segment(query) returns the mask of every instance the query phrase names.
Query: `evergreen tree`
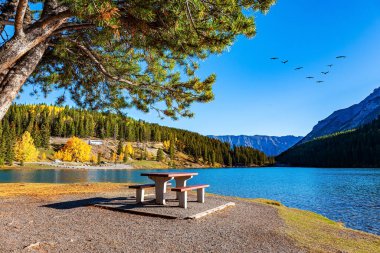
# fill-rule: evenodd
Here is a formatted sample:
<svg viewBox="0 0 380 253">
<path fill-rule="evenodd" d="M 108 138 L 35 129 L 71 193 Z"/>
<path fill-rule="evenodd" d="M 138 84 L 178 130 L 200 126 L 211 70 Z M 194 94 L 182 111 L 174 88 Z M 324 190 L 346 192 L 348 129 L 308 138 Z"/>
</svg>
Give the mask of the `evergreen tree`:
<svg viewBox="0 0 380 253">
<path fill-rule="evenodd" d="M 164 154 L 162 149 L 160 147 L 157 152 L 156 160 L 160 162 L 163 161 L 164 157 Z"/>
<path fill-rule="evenodd" d="M 100 164 L 101 162 L 101 157 L 102 159 L 101 154 L 99 151 L 97 154 L 97 163 Z"/>
<path fill-rule="evenodd" d="M 170 142 L 170 146 L 169 150 L 170 158 L 173 162 L 175 158 L 175 150 L 174 141 L 171 140 Z"/>
<path fill-rule="evenodd" d="M 119 140 L 117 148 L 117 155 L 119 155 L 123 153 L 123 148 L 124 144 L 123 146 L 123 140 Z"/>
<path fill-rule="evenodd" d="M 50 127 L 48 123 L 44 123 L 41 130 L 41 147 L 48 149 L 50 144 Z"/>
<path fill-rule="evenodd" d="M 276 157 L 278 162 L 292 166 L 325 167 L 380 167 L 380 117 L 378 119 L 357 129 L 349 130 L 348 131 L 335 133 L 327 136 L 323 136 L 315 139 L 295 146 Z"/>
<path fill-rule="evenodd" d="M 216 157 L 215 152 L 212 152 L 211 158 L 211 162 L 212 166 L 215 166 L 216 162 Z"/>
<path fill-rule="evenodd" d="M 3 166 L 5 162 L 5 155 L 4 155 L 6 151 L 5 148 L 5 138 L 3 134 L 2 122 L 0 120 L 0 166 Z"/>
</svg>

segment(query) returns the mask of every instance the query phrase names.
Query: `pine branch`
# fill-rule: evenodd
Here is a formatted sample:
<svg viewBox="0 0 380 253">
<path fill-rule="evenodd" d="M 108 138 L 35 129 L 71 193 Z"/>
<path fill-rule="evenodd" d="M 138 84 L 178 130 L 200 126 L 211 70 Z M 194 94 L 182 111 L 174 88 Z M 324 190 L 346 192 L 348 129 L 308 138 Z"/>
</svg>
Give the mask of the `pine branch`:
<svg viewBox="0 0 380 253">
<path fill-rule="evenodd" d="M 55 34 L 60 33 L 64 31 L 68 31 L 81 30 L 91 28 L 96 28 L 96 25 L 89 23 L 77 24 L 71 23 L 67 23 L 58 28 L 54 33 Z"/>
<path fill-rule="evenodd" d="M 16 36 L 24 36 L 24 32 L 23 27 L 25 14 L 28 6 L 28 0 L 19 0 L 16 12 L 15 23 L 15 32 Z"/>
<path fill-rule="evenodd" d="M 108 72 L 106 68 L 104 66 L 99 60 L 93 53 L 91 50 L 82 44 L 74 40 L 68 39 L 72 42 L 79 48 L 97 65 L 99 70 L 107 77 L 115 81 L 119 81 L 125 83 L 129 85 L 138 87 L 139 85 L 136 84 L 128 80 L 118 77 L 114 76 Z"/>
</svg>

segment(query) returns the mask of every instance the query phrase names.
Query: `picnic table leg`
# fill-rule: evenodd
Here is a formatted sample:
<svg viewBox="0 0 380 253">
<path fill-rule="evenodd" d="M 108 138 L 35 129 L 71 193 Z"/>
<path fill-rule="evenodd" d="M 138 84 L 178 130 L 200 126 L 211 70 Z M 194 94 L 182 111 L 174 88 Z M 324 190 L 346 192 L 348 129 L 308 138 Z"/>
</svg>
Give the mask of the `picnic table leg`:
<svg viewBox="0 0 380 253">
<path fill-rule="evenodd" d="M 176 183 L 176 187 L 185 187 L 186 185 L 186 181 L 192 178 L 194 176 L 188 176 L 184 177 L 176 177 L 175 179 Z M 176 199 L 180 200 L 180 192 L 176 192 Z"/>
<path fill-rule="evenodd" d="M 136 189 L 136 201 L 137 203 L 141 203 L 144 202 L 144 198 L 145 190 L 143 189 Z"/>
<path fill-rule="evenodd" d="M 179 193 L 178 195 L 179 199 L 178 197 L 179 201 L 179 206 L 183 208 L 187 209 L 187 191 L 183 192 L 176 192 Z"/>
<path fill-rule="evenodd" d="M 156 204 L 165 205 L 166 203 L 165 198 L 165 194 L 166 190 L 167 182 L 173 178 L 159 177 L 150 177 L 154 182 L 155 180 L 155 188 L 156 200 Z"/>
<path fill-rule="evenodd" d="M 205 197 L 204 199 L 205 193 L 205 188 L 200 188 L 202 189 L 197 189 L 197 202 L 202 203 L 206 202 L 205 201 Z"/>
</svg>

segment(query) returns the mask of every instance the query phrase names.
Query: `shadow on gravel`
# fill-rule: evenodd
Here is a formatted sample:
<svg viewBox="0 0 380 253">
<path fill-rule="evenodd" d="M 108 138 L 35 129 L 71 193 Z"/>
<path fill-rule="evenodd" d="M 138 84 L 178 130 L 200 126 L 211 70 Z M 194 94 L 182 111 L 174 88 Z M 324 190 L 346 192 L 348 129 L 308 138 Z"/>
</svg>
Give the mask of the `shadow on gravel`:
<svg viewBox="0 0 380 253">
<path fill-rule="evenodd" d="M 97 197 L 95 198 L 82 199 L 78 200 L 61 202 L 45 205 L 41 207 L 45 207 L 63 210 L 61 209 L 71 209 L 76 208 L 89 206 L 102 203 L 106 203 L 114 201 L 128 200 L 129 199 L 124 197 L 112 198 L 105 198 Z"/>
</svg>

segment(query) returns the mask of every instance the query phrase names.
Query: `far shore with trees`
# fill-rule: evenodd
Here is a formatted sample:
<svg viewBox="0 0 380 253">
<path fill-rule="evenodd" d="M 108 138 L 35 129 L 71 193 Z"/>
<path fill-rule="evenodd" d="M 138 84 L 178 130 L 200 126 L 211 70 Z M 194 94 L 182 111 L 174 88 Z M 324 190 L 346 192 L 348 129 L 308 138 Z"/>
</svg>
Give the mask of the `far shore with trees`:
<svg viewBox="0 0 380 253">
<path fill-rule="evenodd" d="M 273 163 L 273 158 L 266 156 L 263 152 L 247 147 L 232 147 L 228 144 L 196 133 L 135 120 L 121 115 L 109 113 L 102 113 L 65 107 L 60 107 L 44 105 L 12 105 L 5 117 L 0 123 L 0 164 L 11 165 L 15 159 L 14 145 L 28 131 L 33 144 L 40 152 L 38 161 L 54 160 L 54 159 L 85 162 L 96 164 L 102 161 L 109 163 L 139 163 L 149 167 L 213 167 L 256 166 L 268 165 Z M 100 147 L 95 146 L 88 148 L 88 141 L 92 138 L 103 140 L 105 144 Z M 79 150 L 87 150 L 85 155 L 77 151 L 73 151 L 72 146 Z M 56 139 L 63 139 L 57 143 Z"/>
</svg>

